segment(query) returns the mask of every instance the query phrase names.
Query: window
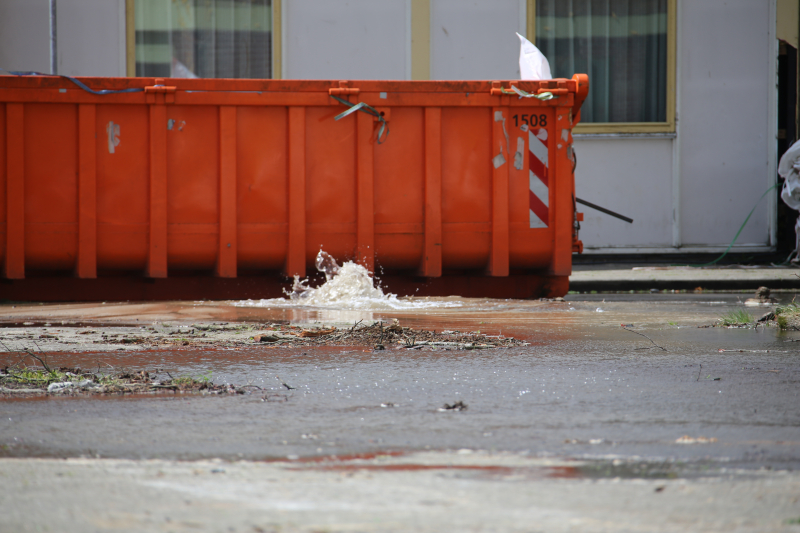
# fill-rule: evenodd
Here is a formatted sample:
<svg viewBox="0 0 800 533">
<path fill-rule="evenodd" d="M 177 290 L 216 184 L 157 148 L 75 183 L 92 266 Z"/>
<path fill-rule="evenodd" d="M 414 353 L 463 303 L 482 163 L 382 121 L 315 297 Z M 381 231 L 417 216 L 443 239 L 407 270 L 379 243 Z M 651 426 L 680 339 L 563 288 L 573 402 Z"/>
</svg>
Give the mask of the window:
<svg viewBox="0 0 800 533">
<path fill-rule="evenodd" d="M 549 60 L 553 77 L 569 78 L 575 73 L 588 73 L 590 80 L 590 91 L 581 111 L 581 123 L 576 132 L 645 132 L 674 131 L 674 72 L 675 0 L 532 0 L 527 7 L 534 16 L 528 25 L 529 35 L 535 36 L 535 44 Z"/>
<path fill-rule="evenodd" d="M 134 0 L 133 6 L 135 25 L 135 75 L 148 77 L 272 78 L 272 0 Z"/>
</svg>

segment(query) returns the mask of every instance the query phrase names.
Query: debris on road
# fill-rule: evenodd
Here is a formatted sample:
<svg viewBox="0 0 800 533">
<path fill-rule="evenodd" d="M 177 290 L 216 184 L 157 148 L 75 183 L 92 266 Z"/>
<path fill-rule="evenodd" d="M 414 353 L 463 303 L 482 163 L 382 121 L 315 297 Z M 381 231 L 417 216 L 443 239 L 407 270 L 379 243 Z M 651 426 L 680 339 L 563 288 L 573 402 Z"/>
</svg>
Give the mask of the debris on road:
<svg viewBox="0 0 800 533">
<path fill-rule="evenodd" d="M 707 438 L 702 436 L 694 438 L 687 435 L 685 435 L 675 440 L 675 444 L 704 444 L 713 443 L 717 442 L 717 438 Z"/>
<path fill-rule="evenodd" d="M 261 345 L 265 347 L 340 346 L 359 346 L 380 348 L 413 349 L 466 350 L 528 346 L 526 342 L 500 335 L 489 335 L 478 332 L 440 331 L 403 327 L 395 318 L 391 324 L 378 321 L 370 323 L 358 322 L 350 326 L 339 327 L 328 325 L 293 325 L 285 323 L 227 323 L 176 325 L 157 323 L 147 326 L 116 325 L 112 326 L 79 326 L 59 325 L 8 327 L 3 328 L 2 340 L 9 345 L 8 351 L 20 350 L 35 345 L 44 352 L 97 351 L 187 348 L 192 349 L 238 348 Z"/>
<path fill-rule="evenodd" d="M 288 390 L 296 390 L 296 387 L 293 387 L 289 385 L 285 382 L 278 376 L 275 376 L 276 378 L 281 384 L 283 386 Z"/>
<path fill-rule="evenodd" d="M 800 306 L 793 301 L 786 305 L 777 305 L 774 310 L 766 313 L 755 322 L 755 326 L 761 325 L 768 326 L 775 326 L 782 330 L 800 330 Z M 741 310 L 727 314 L 721 319 L 721 323 L 716 324 L 717 326 L 732 327 L 753 327 L 753 317 Z"/>
<path fill-rule="evenodd" d="M 789 304 L 785 306 L 778 306 L 775 310 L 775 320 L 778 327 L 783 330 L 800 330 L 800 306 L 793 301 Z"/>
<path fill-rule="evenodd" d="M 754 298 L 750 298 L 745 301 L 745 306 L 768 306 L 773 305 L 779 303 L 776 299 L 771 297 L 771 293 L 770 289 L 764 286 L 760 286 L 756 291 Z"/>
<path fill-rule="evenodd" d="M 758 319 L 759 324 L 760 323 L 772 321 L 776 319 L 776 316 L 774 312 L 768 312 Z"/>
<path fill-rule="evenodd" d="M 338 328 L 334 327 L 311 330 L 297 326 L 273 325 L 273 331 L 269 333 L 278 337 L 276 344 L 285 345 L 350 346 L 372 346 L 379 350 L 391 346 L 404 349 L 454 349 L 463 350 L 497 348 L 528 345 L 528 343 L 513 338 L 501 336 L 490 336 L 479 332 L 441 331 L 415 329 L 401 326 L 395 319 L 392 324 L 388 326 L 379 321 L 368 325 L 357 323 L 350 327 Z"/>
<path fill-rule="evenodd" d="M 108 373 L 85 371 L 77 367 L 50 368 L 43 360 L 37 357 L 43 366 L 13 365 L 0 369 L 0 396 L 12 395 L 115 394 L 170 393 L 237 394 L 243 394 L 247 392 L 248 387 L 235 387 L 231 385 L 215 385 L 208 376 L 181 376 L 174 378 L 166 372 L 167 377 L 159 379 L 157 371 L 152 372 L 144 370 L 138 372 L 116 371 Z"/>
<path fill-rule="evenodd" d="M 460 400 L 452 404 L 445 403 L 443 407 L 438 409 L 438 411 L 460 411 L 467 410 L 468 406 Z"/>
<path fill-rule="evenodd" d="M 649 346 L 644 348 L 638 348 L 641 349 L 649 349 L 654 347 L 662 350 L 666 352 L 667 350 L 661 346 L 657 344 L 648 336 L 643 333 L 629 329 L 634 326 L 631 324 L 627 325 L 625 324 L 621 324 L 622 329 L 637 334 L 646 338 L 651 342 L 653 346 Z"/>
</svg>

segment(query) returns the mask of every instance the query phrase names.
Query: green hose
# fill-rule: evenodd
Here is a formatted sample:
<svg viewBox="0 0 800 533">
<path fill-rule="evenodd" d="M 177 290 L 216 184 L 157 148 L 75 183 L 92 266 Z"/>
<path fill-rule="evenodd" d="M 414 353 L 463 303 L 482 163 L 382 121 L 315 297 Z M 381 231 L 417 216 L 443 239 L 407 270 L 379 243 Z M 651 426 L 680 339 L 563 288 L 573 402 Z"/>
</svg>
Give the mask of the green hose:
<svg viewBox="0 0 800 533">
<path fill-rule="evenodd" d="M 752 215 L 758 206 L 760 202 L 769 192 L 778 187 L 778 182 L 765 191 L 756 203 L 737 232 L 732 241 L 724 253 L 712 261 L 704 264 L 694 265 L 685 265 L 699 268 L 713 265 L 717 263 L 725 257 L 728 253 L 736 241 Z M 785 262 L 781 264 L 787 263 Z"/>
</svg>

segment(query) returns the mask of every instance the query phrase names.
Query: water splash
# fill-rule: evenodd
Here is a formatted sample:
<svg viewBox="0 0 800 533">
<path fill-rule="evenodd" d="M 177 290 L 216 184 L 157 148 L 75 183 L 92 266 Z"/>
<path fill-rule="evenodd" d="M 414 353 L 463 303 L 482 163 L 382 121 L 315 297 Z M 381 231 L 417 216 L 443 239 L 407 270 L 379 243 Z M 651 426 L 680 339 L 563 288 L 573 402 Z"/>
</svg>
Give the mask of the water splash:
<svg viewBox="0 0 800 533">
<path fill-rule="evenodd" d="M 348 261 L 340 267 L 325 251 L 320 251 L 316 260 L 317 269 L 326 274 L 326 282 L 318 287 L 308 287 L 308 280 L 300 280 L 296 276 L 291 293 L 287 292 L 288 298 L 282 298 L 237 302 L 236 306 L 269 307 L 310 307 L 336 309 L 377 310 L 392 310 L 461 307 L 461 302 L 430 298 L 399 298 L 393 293 L 384 293 L 380 286 L 376 287 L 369 271 L 361 265 Z"/>
</svg>

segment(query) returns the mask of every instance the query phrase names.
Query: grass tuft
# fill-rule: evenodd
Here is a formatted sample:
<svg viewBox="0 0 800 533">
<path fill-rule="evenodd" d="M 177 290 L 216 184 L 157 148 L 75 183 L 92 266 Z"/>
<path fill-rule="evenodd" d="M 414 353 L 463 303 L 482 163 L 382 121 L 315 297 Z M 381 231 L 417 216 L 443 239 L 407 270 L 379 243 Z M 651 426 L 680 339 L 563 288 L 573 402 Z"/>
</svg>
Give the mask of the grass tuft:
<svg viewBox="0 0 800 533">
<path fill-rule="evenodd" d="M 726 314 L 720 317 L 723 326 L 729 326 L 746 325 L 754 322 L 753 316 L 743 309 L 737 309 Z"/>
</svg>

